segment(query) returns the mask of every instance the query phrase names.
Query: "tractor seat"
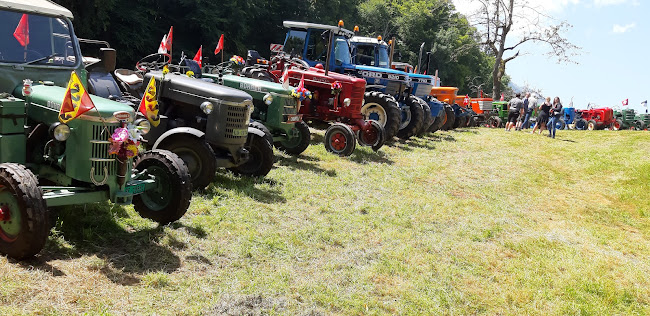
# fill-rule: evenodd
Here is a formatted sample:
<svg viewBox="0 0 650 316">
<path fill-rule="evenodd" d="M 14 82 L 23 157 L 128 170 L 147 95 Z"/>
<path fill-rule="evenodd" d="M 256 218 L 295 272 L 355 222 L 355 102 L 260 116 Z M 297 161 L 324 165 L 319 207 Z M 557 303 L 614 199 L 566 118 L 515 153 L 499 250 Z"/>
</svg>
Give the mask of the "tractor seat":
<svg viewBox="0 0 650 316">
<path fill-rule="evenodd" d="M 114 73 L 117 79 L 127 84 L 128 85 L 134 85 L 139 84 L 143 82 L 143 77 L 141 74 L 134 72 L 136 71 L 125 69 L 116 69 Z"/>
</svg>

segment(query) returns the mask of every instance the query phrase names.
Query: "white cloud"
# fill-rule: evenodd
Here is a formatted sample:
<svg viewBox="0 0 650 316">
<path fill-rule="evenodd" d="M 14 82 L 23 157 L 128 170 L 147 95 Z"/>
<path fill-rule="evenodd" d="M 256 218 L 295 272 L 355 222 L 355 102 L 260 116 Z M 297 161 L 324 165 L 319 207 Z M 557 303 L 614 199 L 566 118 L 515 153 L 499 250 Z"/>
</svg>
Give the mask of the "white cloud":
<svg viewBox="0 0 650 316">
<path fill-rule="evenodd" d="M 615 5 L 630 4 L 634 6 L 640 6 L 640 0 L 528 0 L 528 3 L 533 7 L 539 8 L 545 11 L 558 13 L 563 11 L 569 6 L 581 4 L 590 7 L 588 6 L 602 7 Z M 453 0 L 457 10 L 464 14 L 474 13 L 478 9 L 480 5 L 477 1 L 467 0 Z"/>
<path fill-rule="evenodd" d="M 625 33 L 630 30 L 634 28 L 636 25 L 636 23 L 631 23 L 624 26 L 623 26 L 616 24 L 613 27 L 612 33 Z"/>
</svg>

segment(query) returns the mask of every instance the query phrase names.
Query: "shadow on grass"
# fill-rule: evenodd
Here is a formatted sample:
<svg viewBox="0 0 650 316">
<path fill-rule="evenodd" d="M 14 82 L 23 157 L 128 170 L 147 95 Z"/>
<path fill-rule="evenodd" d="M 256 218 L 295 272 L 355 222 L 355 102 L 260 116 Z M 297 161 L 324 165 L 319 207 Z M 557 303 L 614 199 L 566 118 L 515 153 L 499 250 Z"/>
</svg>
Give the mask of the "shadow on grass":
<svg viewBox="0 0 650 316">
<path fill-rule="evenodd" d="M 445 141 L 450 142 L 457 142 L 456 138 L 451 135 L 447 134 L 448 130 L 445 134 L 439 133 L 437 132 L 433 134 L 429 134 L 423 138 L 436 142 L 441 142 Z"/>
<path fill-rule="evenodd" d="M 232 190 L 246 195 L 256 201 L 264 203 L 283 203 L 287 201 L 282 194 L 280 188 L 281 184 L 274 180 L 269 178 L 255 177 L 240 177 L 225 171 L 221 171 L 216 173 L 214 180 L 207 188 L 199 192 L 209 197 L 222 196 L 224 195 L 218 189 Z M 255 186 L 259 184 L 267 184 L 271 189 L 260 189 Z"/>
<path fill-rule="evenodd" d="M 449 132 L 460 133 L 465 133 L 478 134 L 478 130 L 477 132 L 476 128 L 468 128 L 464 127 L 466 128 L 458 128 L 450 130 Z"/>
<path fill-rule="evenodd" d="M 375 163 L 379 163 L 391 165 L 394 163 L 392 160 L 388 159 L 386 154 L 380 150 L 376 152 L 371 150 L 363 150 L 358 148 L 352 153 L 352 155 L 348 158 L 352 161 L 361 164 Z"/>
<path fill-rule="evenodd" d="M 312 157 L 312 159 L 306 159 L 302 156 L 298 157 L 294 156 L 285 157 L 279 156 L 281 157 L 276 157 L 276 165 L 280 166 L 284 166 L 294 170 L 303 170 L 313 172 L 319 174 L 325 175 L 331 177 L 335 177 L 337 174 L 335 170 L 324 169 L 313 163 L 304 160 L 316 161 L 320 161 Z"/>
<path fill-rule="evenodd" d="M 102 272 L 111 281 L 124 285 L 131 285 L 138 284 L 141 276 L 152 271 L 159 271 L 170 273 L 177 270 L 180 266 L 180 259 L 167 247 L 160 245 L 159 240 L 163 236 L 164 226 L 143 229 L 123 228 L 117 223 L 116 219 L 128 217 L 126 210 L 121 206 L 110 204 L 106 202 L 86 205 L 57 208 L 58 221 L 57 219 L 54 230 L 44 248 L 37 257 L 18 263 L 27 269 L 36 269 L 50 273 L 54 276 L 61 276 L 66 274 L 52 266 L 49 262 L 55 260 L 67 260 L 93 255 L 99 258 L 97 263 L 91 263 L 88 268 Z"/>
</svg>

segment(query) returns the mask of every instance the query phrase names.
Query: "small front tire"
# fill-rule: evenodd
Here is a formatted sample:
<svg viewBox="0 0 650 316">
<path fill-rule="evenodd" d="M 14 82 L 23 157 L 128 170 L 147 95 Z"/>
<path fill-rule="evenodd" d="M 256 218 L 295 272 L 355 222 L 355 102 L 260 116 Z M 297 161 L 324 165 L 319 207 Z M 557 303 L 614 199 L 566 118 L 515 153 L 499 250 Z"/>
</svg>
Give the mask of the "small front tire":
<svg viewBox="0 0 650 316">
<path fill-rule="evenodd" d="M 350 127 L 344 124 L 340 123 L 335 123 L 330 126 L 327 130 L 325 134 L 324 140 L 324 144 L 327 151 L 336 154 L 340 156 L 350 156 L 356 147 L 356 141 L 355 136 L 353 132 Z"/>
<path fill-rule="evenodd" d="M 310 143 L 311 137 L 309 128 L 307 124 L 303 122 L 299 122 L 294 125 L 293 131 L 297 132 L 297 136 L 289 138 L 289 136 L 282 140 L 274 143 L 274 144 L 278 149 L 295 156 L 299 155 L 307 149 Z"/>
<path fill-rule="evenodd" d="M 266 176 L 272 168 L 274 161 L 274 157 L 272 145 L 268 141 L 266 137 L 262 137 L 253 133 L 249 133 L 245 147 L 249 152 L 249 160 L 238 166 L 230 168 L 228 169 L 239 175 L 254 177 L 261 176 Z"/>
</svg>

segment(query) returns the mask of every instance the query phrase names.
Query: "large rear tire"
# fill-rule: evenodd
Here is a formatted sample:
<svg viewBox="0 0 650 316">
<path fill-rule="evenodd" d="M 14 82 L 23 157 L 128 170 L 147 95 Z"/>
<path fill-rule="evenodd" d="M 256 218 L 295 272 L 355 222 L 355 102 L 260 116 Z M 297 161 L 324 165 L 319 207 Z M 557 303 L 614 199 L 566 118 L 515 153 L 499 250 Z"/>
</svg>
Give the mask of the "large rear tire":
<svg viewBox="0 0 650 316">
<path fill-rule="evenodd" d="M 378 92 L 372 91 L 374 92 L 366 92 L 364 96 L 364 104 L 361 109 L 362 114 L 365 120 L 373 120 L 378 122 L 383 127 L 385 134 L 387 140 L 392 139 L 398 132 L 400 125 L 400 110 L 398 104 L 392 96 Z"/>
<path fill-rule="evenodd" d="M 419 98 L 418 98 L 423 109 L 424 117 L 423 123 L 416 135 L 420 137 L 427 133 L 430 127 L 434 122 L 435 118 L 431 114 L 431 109 L 427 103 L 423 100 Z"/>
<path fill-rule="evenodd" d="M 302 122 L 295 123 L 294 128 L 290 132 L 296 136 L 290 137 L 288 136 L 284 139 L 280 141 L 273 143 L 277 148 L 291 155 L 299 155 L 307 149 L 310 143 L 311 137 L 309 128 L 307 124 L 301 121 Z"/>
<path fill-rule="evenodd" d="M 441 129 L 446 131 L 451 129 L 453 126 L 456 119 L 455 113 L 452 107 L 448 105 L 445 106 L 446 118 L 447 118 Z"/>
<path fill-rule="evenodd" d="M 419 99 L 411 94 L 406 100 L 406 107 L 402 109 L 402 122 L 400 126 L 400 130 L 397 132 L 397 136 L 402 139 L 406 140 L 415 135 L 419 130 L 421 128 L 424 121 L 424 111 L 420 103 Z"/>
<path fill-rule="evenodd" d="M 634 125 L 635 125 L 635 129 L 638 130 L 644 130 L 646 127 L 644 122 L 640 120 L 637 120 Z"/>
<path fill-rule="evenodd" d="M 578 130 L 585 130 L 587 127 L 587 121 L 584 119 L 577 119 L 575 123 L 575 129 Z"/>
<path fill-rule="evenodd" d="M 324 145 L 327 151 L 335 154 L 341 156 L 350 156 L 356 148 L 356 138 L 351 128 L 347 125 L 340 123 L 333 123 L 327 130 L 325 134 L 324 141 Z"/>
<path fill-rule="evenodd" d="M 213 149 L 202 139 L 187 135 L 178 135 L 163 143 L 160 149 L 168 150 L 172 152 L 182 159 L 190 173 L 191 177 L 192 187 L 196 189 L 202 189 L 208 186 L 214 179 L 217 167 L 216 159 Z"/>
<path fill-rule="evenodd" d="M 273 148 L 267 137 L 262 137 L 254 133 L 249 133 L 245 147 L 249 152 L 249 159 L 244 163 L 238 166 L 230 168 L 228 169 L 236 174 L 251 177 L 266 176 L 272 168 L 274 161 L 274 157 Z"/>
<path fill-rule="evenodd" d="M 135 164 L 135 169 L 139 171 L 145 170 L 150 174 L 154 175 L 159 187 L 155 189 L 149 190 L 133 197 L 133 205 L 135 210 L 139 213 L 141 217 L 151 219 L 162 225 L 178 220 L 184 215 L 189 207 L 192 194 L 191 176 L 187 167 L 181 158 L 171 152 L 164 150 L 152 150 L 145 153 L 138 158 Z"/>
<path fill-rule="evenodd" d="M 436 117 L 435 121 L 434 122 L 431 126 L 429 130 L 430 133 L 433 133 L 441 129 L 447 119 L 447 112 L 445 111 L 445 107 L 444 107 L 439 111 L 441 112 L 441 116 Z"/>
<path fill-rule="evenodd" d="M 38 181 L 34 174 L 23 166 L 15 163 L 0 164 L 0 218 L 0 253 L 19 260 L 31 257 L 38 253 L 44 246 L 50 230 L 49 218 L 42 190 L 38 185 Z"/>
</svg>

